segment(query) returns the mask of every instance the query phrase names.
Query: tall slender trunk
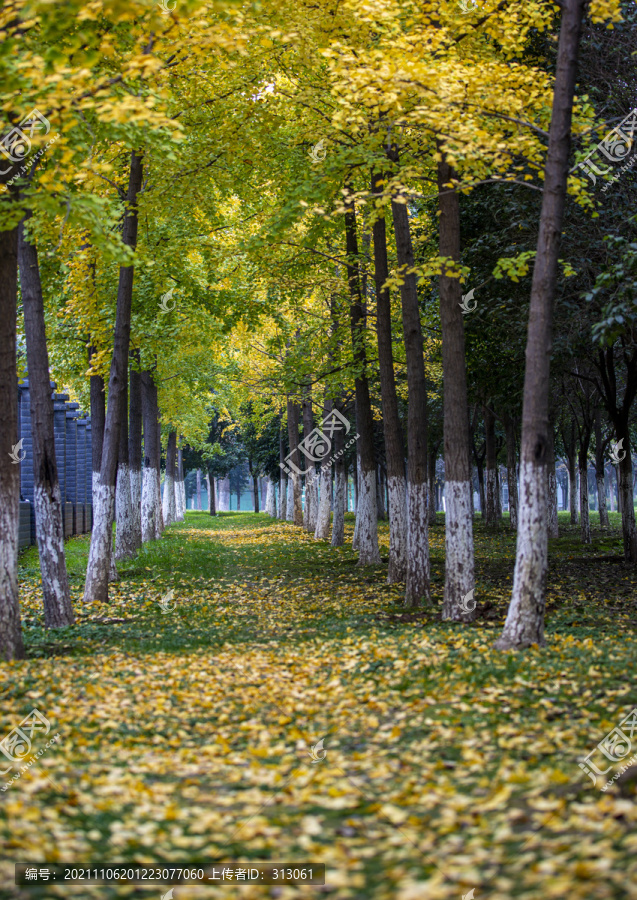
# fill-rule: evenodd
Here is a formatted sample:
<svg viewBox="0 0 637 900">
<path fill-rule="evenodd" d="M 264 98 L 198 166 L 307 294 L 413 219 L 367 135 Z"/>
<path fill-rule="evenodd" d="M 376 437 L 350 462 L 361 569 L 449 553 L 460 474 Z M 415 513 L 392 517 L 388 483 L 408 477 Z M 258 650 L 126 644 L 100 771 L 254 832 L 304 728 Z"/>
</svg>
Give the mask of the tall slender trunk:
<svg viewBox="0 0 637 900">
<path fill-rule="evenodd" d="M 127 412 L 123 391 L 127 378 L 134 266 L 120 266 L 113 350 L 109 381 L 108 400 L 97 507 L 93 510 L 93 524 L 84 593 L 84 602 L 105 602 L 108 596 L 109 560 L 108 544 L 112 541 L 112 532 L 120 425 Z M 137 199 L 142 183 L 142 158 L 133 150 L 131 157 L 128 195 L 123 230 L 123 244 L 136 248 L 138 219 L 137 208 Z"/>
<path fill-rule="evenodd" d="M 378 465 L 377 468 L 376 490 L 377 498 L 377 519 L 380 521 L 384 521 L 386 517 L 386 512 L 384 499 L 385 493 L 385 486 L 384 471 L 382 465 Z"/>
<path fill-rule="evenodd" d="M 183 465 L 183 453 L 181 444 L 182 438 L 179 438 L 179 443 L 177 451 L 177 458 L 175 480 L 175 509 L 176 521 L 184 521 L 186 505 L 184 476 Z"/>
<path fill-rule="evenodd" d="M 279 433 L 279 456 L 280 466 L 279 493 L 279 502 L 278 519 L 285 520 L 286 516 L 287 494 L 287 476 L 282 466 L 285 459 L 285 445 L 283 428 L 281 426 Z"/>
<path fill-rule="evenodd" d="M 548 443 L 547 450 L 547 472 L 548 494 L 548 538 L 559 538 L 558 514 L 557 503 L 557 483 L 555 463 L 554 438 L 554 425 L 552 420 L 549 420 L 549 428 L 547 434 Z"/>
<path fill-rule="evenodd" d="M 123 412 L 120 428 L 118 466 L 116 488 L 116 526 L 115 559 L 133 558 L 135 550 L 133 540 L 133 518 L 130 467 L 129 462 L 128 407 L 128 392 L 126 383 L 124 387 Z"/>
<path fill-rule="evenodd" d="M 581 538 L 583 543 L 591 544 L 591 536 L 589 506 L 588 475 L 588 454 L 590 435 L 585 430 L 580 439 L 580 446 L 578 455 L 580 512 L 581 522 Z"/>
<path fill-rule="evenodd" d="M 45 627 L 60 627 L 73 624 L 75 620 L 71 603 L 64 549 L 64 535 L 61 496 L 56 459 L 52 393 L 50 379 L 43 300 L 36 245 L 25 237 L 24 224 L 32 215 L 28 212 L 20 226 L 18 254 L 27 351 L 33 455 L 34 497 L 36 531 L 43 592 Z"/>
<path fill-rule="evenodd" d="M 404 444 L 398 409 L 392 345 L 391 310 L 390 290 L 386 287 L 388 271 L 386 225 L 384 217 L 379 217 L 373 224 L 374 270 L 377 304 L 377 337 L 383 423 L 387 472 L 389 527 L 389 557 L 387 583 L 405 582 L 407 567 L 407 493 L 404 458 Z M 379 173 L 373 173 L 372 178 L 372 193 L 382 194 L 384 177 Z"/>
<path fill-rule="evenodd" d="M 209 509 L 209 513 L 212 517 L 217 515 L 216 508 L 216 481 L 215 477 L 212 473 L 208 472 L 209 497 L 209 501 L 208 505 Z"/>
<path fill-rule="evenodd" d="M 197 510 L 200 511 L 202 510 L 202 493 L 201 470 L 197 468 L 196 473 L 196 492 Z M 258 506 L 258 496 L 255 501 L 255 506 Z"/>
<path fill-rule="evenodd" d="M 337 547 L 344 545 L 344 532 L 347 480 L 344 453 L 345 439 L 342 431 L 338 430 L 334 434 L 335 476 L 331 546 Z M 333 405 L 342 412 L 337 403 Z"/>
<path fill-rule="evenodd" d="M 91 453 L 92 465 L 92 502 L 94 510 L 98 503 L 100 476 L 106 413 L 105 387 L 103 378 L 99 375 L 90 375 L 90 396 L 92 439 L 92 449 Z M 118 575 L 115 562 L 112 538 L 112 533 L 111 538 L 106 544 L 106 551 L 108 555 L 109 581 L 114 582 L 118 580 Z M 89 363 L 94 349 L 89 347 Z"/>
<path fill-rule="evenodd" d="M 24 653 L 18 592 L 18 556 L 20 465 L 13 462 L 16 452 L 15 448 L 18 441 L 16 335 L 18 231 L 17 226 L 11 230 L 0 231 L 0 421 L 3 425 L 0 429 L 0 658 L 7 660 L 23 659 Z"/>
<path fill-rule="evenodd" d="M 401 279 L 400 285 L 403 331 L 407 366 L 408 406 L 407 447 L 408 453 L 407 476 L 407 564 L 405 602 L 407 606 L 414 607 L 430 597 L 430 572 L 427 505 L 427 399 L 423 352 L 423 341 L 412 245 L 407 205 L 392 199 L 392 209 L 398 268 Z"/>
<path fill-rule="evenodd" d="M 571 422 L 570 432 L 563 439 L 564 446 L 567 457 L 568 487 L 570 515 L 570 520 L 572 525 L 578 525 L 578 502 L 577 479 L 577 454 L 575 438 L 575 423 Z"/>
<path fill-rule="evenodd" d="M 294 526 L 303 527 L 303 515 L 301 489 L 301 455 L 299 449 L 299 405 L 288 397 L 287 404 L 288 426 L 288 439 L 290 450 L 290 470 L 288 474 L 288 488 L 291 484 L 292 503 L 291 518 L 288 511 L 287 519 L 293 521 Z"/>
<path fill-rule="evenodd" d="M 131 367 L 129 377 L 129 388 L 130 392 L 129 403 L 129 459 L 131 506 L 131 527 L 130 538 L 133 551 L 139 550 L 142 544 L 141 521 L 142 450 L 142 392 L 140 372 L 135 367 Z M 134 356 L 136 364 L 140 363 L 138 351 Z"/>
<path fill-rule="evenodd" d="M 466 376 L 464 323 L 461 308 L 462 290 L 458 277 L 449 277 L 443 269 L 439 282 L 444 397 L 443 416 L 444 420 L 445 510 L 445 583 L 442 619 L 457 621 L 468 621 L 474 618 L 476 612 L 467 612 L 462 601 L 474 588 L 473 495 L 470 450 L 470 432 Z M 438 167 L 439 211 L 439 252 L 442 257 L 456 261 L 460 260 L 460 219 L 458 195 L 449 186 L 454 173 L 442 154 Z"/>
<path fill-rule="evenodd" d="M 485 433 L 486 459 L 486 527 L 494 527 L 498 524 L 497 519 L 496 474 L 496 449 L 495 426 L 495 416 L 491 409 L 485 405 L 483 410 Z"/>
<path fill-rule="evenodd" d="M 330 513 L 332 489 L 332 464 L 325 462 L 321 465 L 320 472 L 320 489 L 316 523 L 314 537 L 317 540 L 326 540 L 329 538 L 330 526 Z M 324 406 L 325 414 L 324 418 L 327 418 L 332 411 L 333 407 L 332 400 L 326 396 Z M 325 437 L 329 439 L 326 427 L 324 429 Z"/>
<path fill-rule="evenodd" d="M 515 423 L 512 417 L 507 414 L 504 419 L 506 439 L 507 463 L 507 479 L 509 502 L 509 506 L 510 526 L 513 530 L 517 530 L 518 516 L 518 498 L 517 475 L 517 463 L 516 444 Z"/>
<path fill-rule="evenodd" d="M 620 508 L 622 516 L 622 528 L 625 560 L 633 562 L 637 561 L 637 530 L 635 524 L 634 502 L 633 495 L 633 470 L 631 454 L 630 433 L 627 418 L 623 418 L 616 423 L 616 433 L 618 442 L 623 440 L 623 447 L 624 455 L 619 464 L 619 492 Z"/>
<path fill-rule="evenodd" d="M 173 524 L 176 520 L 175 480 L 177 449 L 177 438 L 176 431 L 170 430 L 168 437 L 166 456 L 166 465 L 164 485 L 163 504 L 163 512 L 164 524 L 167 526 Z"/>
<path fill-rule="evenodd" d="M 160 420 L 161 416 L 159 408 L 157 405 L 157 448 L 156 473 L 156 506 L 155 525 L 156 531 L 155 536 L 157 540 L 162 536 L 164 529 L 164 523 L 162 505 L 161 482 L 161 456 L 162 452 L 161 437 L 161 424 Z M 155 386 L 155 397 L 157 397 L 158 392 Z"/>
<path fill-rule="evenodd" d="M 254 508 L 254 513 L 256 514 L 260 512 L 259 498 L 258 483 L 258 475 L 253 475 L 252 479 L 253 481 L 253 486 Z"/>
<path fill-rule="evenodd" d="M 605 477 L 604 443 L 602 434 L 601 421 L 601 411 L 598 407 L 595 412 L 594 426 L 595 430 L 595 466 L 598 507 L 601 527 L 606 528 L 610 527 L 606 500 Z"/>
<path fill-rule="evenodd" d="M 373 422 L 368 381 L 365 336 L 366 313 L 361 292 L 355 203 L 349 196 L 345 202 L 345 222 L 347 265 L 347 275 L 350 303 L 350 326 L 355 372 L 355 388 L 356 428 L 359 435 L 357 449 L 360 456 L 360 473 L 357 518 L 357 548 L 359 552 L 358 565 L 378 565 L 381 561 L 378 545 L 376 494 L 376 465 L 374 447 Z"/>
<path fill-rule="evenodd" d="M 265 513 L 271 517 L 276 519 L 276 502 L 275 485 L 271 478 L 268 476 L 267 484 L 267 488 L 265 508 Z"/>
<path fill-rule="evenodd" d="M 294 487 L 292 478 L 290 475 L 287 480 L 286 495 L 286 513 L 285 517 L 286 521 L 293 522 L 294 520 L 294 511 L 295 507 L 294 500 Z"/>
<path fill-rule="evenodd" d="M 496 520 L 499 524 L 503 518 L 502 507 L 502 488 L 501 479 L 500 466 L 496 461 L 496 490 L 495 494 L 496 504 Z"/>
<path fill-rule="evenodd" d="M 318 490 L 315 464 L 308 459 L 305 468 L 309 468 L 310 472 L 306 475 L 305 484 L 305 507 L 303 515 L 303 526 L 308 532 L 315 533 L 318 508 Z M 304 443 L 314 429 L 314 422 L 310 387 L 305 389 L 302 403 L 302 411 L 304 439 Z"/>
<path fill-rule="evenodd" d="M 158 510 L 157 483 L 157 459 L 158 455 L 157 440 L 157 389 L 150 371 L 141 372 L 142 395 L 142 407 L 144 438 L 144 450 L 141 503 L 142 541 L 146 542 L 155 540 L 157 533 L 156 519 Z"/>
<path fill-rule="evenodd" d="M 553 101 L 537 248 L 532 283 L 526 357 L 520 462 L 520 518 L 517 536 L 516 561 L 512 597 L 503 632 L 496 645 L 500 649 L 520 649 L 534 644 L 543 645 L 546 583 L 548 564 L 547 491 L 546 467 L 549 420 L 549 393 L 552 317 L 568 172 L 572 110 L 581 29 L 585 0 L 563 0 Z"/>
</svg>

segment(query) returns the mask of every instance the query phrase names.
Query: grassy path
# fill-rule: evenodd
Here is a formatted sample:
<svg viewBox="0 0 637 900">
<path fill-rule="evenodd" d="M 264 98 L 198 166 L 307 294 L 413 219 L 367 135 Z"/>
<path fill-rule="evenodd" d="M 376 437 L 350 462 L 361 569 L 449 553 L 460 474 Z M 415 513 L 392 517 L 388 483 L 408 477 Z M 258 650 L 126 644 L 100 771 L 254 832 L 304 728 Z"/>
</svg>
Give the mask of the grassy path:
<svg viewBox="0 0 637 900">
<path fill-rule="evenodd" d="M 360 570 L 350 548 L 334 549 L 263 515 L 193 513 L 124 567 L 106 608 L 77 606 L 78 625 L 52 633 L 41 628 L 36 550 L 22 557 L 22 599 L 30 659 L 2 666 L 2 734 L 6 734 L 34 707 L 49 719 L 60 740 L 0 796 L 1 897 L 160 897 L 168 888 L 98 887 L 11 888 L 14 861 L 142 863 L 267 859 L 282 863 L 325 862 L 327 887 L 175 887 L 175 900 L 193 897 L 300 898 L 321 896 L 409 900 L 459 898 L 474 888 L 475 900 L 522 898 L 636 898 L 637 891 L 635 782 L 628 773 L 606 793 L 594 788 L 576 763 L 637 705 L 634 676 L 637 573 L 623 566 L 618 528 L 583 548 L 574 529 L 552 547 L 546 650 L 502 655 L 490 649 L 505 614 L 513 566 L 514 538 L 505 532 L 492 537 L 477 529 L 478 591 L 482 612 L 474 627 L 441 624 L 444 535 L 442 521 L 432 529 L 433 608 L 403 614 L 400 589 L 384 585 L 384 568 Z M 80 597 L 88 547 L 86 536 L 67 544 L 74 594 Z"/>
</svg>

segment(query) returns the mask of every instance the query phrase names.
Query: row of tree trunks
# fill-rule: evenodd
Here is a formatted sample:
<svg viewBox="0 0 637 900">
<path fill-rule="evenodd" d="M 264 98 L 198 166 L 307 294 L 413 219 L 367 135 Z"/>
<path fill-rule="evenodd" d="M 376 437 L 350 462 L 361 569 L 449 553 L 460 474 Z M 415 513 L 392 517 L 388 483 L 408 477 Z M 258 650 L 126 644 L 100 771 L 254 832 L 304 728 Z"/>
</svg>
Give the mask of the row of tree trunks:
<svg viewBox="0 0 637 900">
<path fill-rule="evenodd" d="M 84 602 L 106 602 L 108 595 L 109 564 L 109 547 L 111 543 L 120 430 L 122 420 L 128 411 L 125 405 L 125 386 L 128 380 L 128 363 L 134 266 L 120 266 L 113 350 L 109 381 L 108 400 L 97 503 L 93 510 L 93 525 L 84 592 Z M 142 157 L 133 150 L 131 157 L 128 193 L 123 230 L 123 243 L 131 247 L 136 247 L 138 222 L 137 199 L 142 185 Z"/>
<path fill-rule="evenodd" d="M 142 542 L 141 516 L 142 456 L 142 388 L 140 372 L 133 366 L 130 371 L 129 380 L 129 427 L 128 431 L 129 445 L 129 462 L 131 505 L 131 529 L 130 534 L 131 548 L 135 552 L 141 548 Z M 139 365 L 139 354 L 134 352 L 133 357 L 135 362 Z"/>
<path fill-rule="evenodd" d="M 128 378 L 123 388 L 123 403 L 124 413 L 121 418 L 120 426 L 119 449 L 116 489 L 116 521 L 115 556 L 116 560 L 132 558 L 135 552 L 133 529 L 133 515 L 131 481 L 129 461 L 129 444 L 128 421 L 129 414 L 128 399 Z"/>
<path fill-rule="evenodd" d="M 157 462 L 159 453 L 157 427 L 158 415 L 157 390 L 151 371 L 145 371 L 141 373 L 142 397 L 142 411 L 144 435 L 144 451 L 141 498 L 141 519 L 142 541 L 145 543 L 156 539 L 158 527 L 157 519 L 160 506 L 158 492 L 158 477 Z"/>
<path fill-rule="evenodd" d="M 164 524 L 167 526 L 176 521 L 176 493 L 178 481 L 176 478 L 177 448 L 177 436 L 175 431 L 170 431 L 168 438 L 166 457 L 166 465 L 164 486 L 163 507 L 163 514 Z"/>
</svg>

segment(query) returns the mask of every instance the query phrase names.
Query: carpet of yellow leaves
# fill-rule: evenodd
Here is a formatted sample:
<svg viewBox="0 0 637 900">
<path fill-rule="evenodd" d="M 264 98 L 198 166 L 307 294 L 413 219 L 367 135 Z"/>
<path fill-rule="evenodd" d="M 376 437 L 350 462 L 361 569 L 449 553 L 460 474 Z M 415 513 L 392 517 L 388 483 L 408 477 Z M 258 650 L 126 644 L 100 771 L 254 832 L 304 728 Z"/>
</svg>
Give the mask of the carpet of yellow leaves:
<svg viewBox="0 0 637 900">
<path fill-rule="evenodd" d="M 605 794 L 594 788 L 576 764 L 633 707 L 634 628 L 597 633 L 556 623 L 546 650 L 504 655 L 491 648 L 501 622 L 510 570 L 487 595 L 498 610 L 495 620 L 485 614 L 473 628 L 441 624 L 437 605 L 421 615 L 402 616 L 399 587 L 385 585 L 383 568 L 360 570 L 350 549 L 334 550 L 285 523 L 240 514 L 213 520 L 191 515 L 125 570 L 106 608 L 83 608 L 78 601 L 79 624 L 33 647 L 32 659 L 2 665 L 2 735 L 35 707 L 48 718 L 61 739 L 0 796 L 1 897 L 160 897 L 168 887 L 105 886 L 26 888 L 13 887 L 14 862 L 142 863 L 270 860 L 283 863 L 326 863 L 326 887 L 175 886 L 174 900 L 212 896 L 224 898 L 374 898 L 378 900 L 459 900 L 473 888 L 475 900 L 637 898 L 637 809 L 629 778 Z M 36 578 L 23 584 L 23 614 L 37 635 L 40 610 Z M 432 530 L 434 599 L 442 592 L 443 529 Z M 163 614 L 157 600 L 170 586 L 174 591 L 175 611 Z M 324 758 L 313 759 L 312 747 L 323 738 Z M 511 538 L 497 544 L 510 563 Z"/>
</svg>

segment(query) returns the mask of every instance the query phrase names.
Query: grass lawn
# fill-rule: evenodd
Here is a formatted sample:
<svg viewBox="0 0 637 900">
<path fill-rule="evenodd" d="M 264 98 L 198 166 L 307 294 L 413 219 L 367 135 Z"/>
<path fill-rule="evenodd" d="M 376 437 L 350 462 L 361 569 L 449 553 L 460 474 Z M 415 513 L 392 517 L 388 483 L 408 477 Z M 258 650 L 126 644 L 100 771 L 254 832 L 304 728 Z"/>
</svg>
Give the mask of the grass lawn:
<svg viewBox="0 0 637 900">
<path fill-rule="evenodd" d="M 13 886 L 13 862 L 134 863 L 273 860 L 284 864 L 326 863 L 326 887 L 177 886 L 173 898 L 358 898 L 510 900 L 514 898 L 637 898 L 637 812 L 633 769 L 602 793 L 577 765 L 636 706 L 637 571 L 623 563 L 618 515 L 610 532 L 602 533 L 593 514 L 593 545 L 583 546 L 566 513 L 559 521 L 563 537 L 551 542 L 546 649 L 504 654 L 491 649 L 504 621 L 512 580 L 515 540 L 506 527 L 490 535 L 476 518 L 477 622 L 469 627 L 440 622 L 444 572 L 444 526 L 442 516 L 431 531 L 433 602 L 426 610 L 404 613 L 400 587 L 385 585 L 386 567 L 360 569 L 349 545 L 337 550 L 263 514 L 229 513 L 215 517 L 191 513 L 121 569 L 106 607 L 81 604 L 89 536 L 69 540 L 66 551 L 78 624 L 55 632 L 43 630 L 37 552 L 33 547 L 21 557 L 21 601 L 28 660 L 2 664 L 1 735 L 5 735 L 35 707 L 48 719 L 60 740 L 0 796 L 1 897 L 160 897 L 169 886 L 60 886 L 21 888 Z M 381 524 L 382 554 L 388 556 L 388 526 Z M 352 539 L 353 515 L 347 515 L 347 538 Z M 170 590 L 169 612 L 158 603 Z"/>
</svg>

